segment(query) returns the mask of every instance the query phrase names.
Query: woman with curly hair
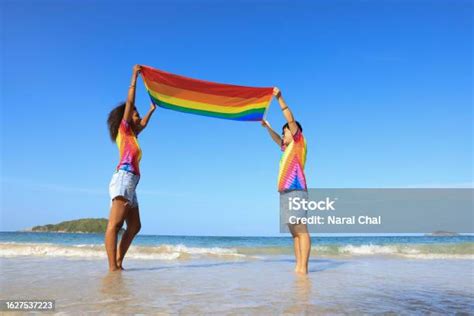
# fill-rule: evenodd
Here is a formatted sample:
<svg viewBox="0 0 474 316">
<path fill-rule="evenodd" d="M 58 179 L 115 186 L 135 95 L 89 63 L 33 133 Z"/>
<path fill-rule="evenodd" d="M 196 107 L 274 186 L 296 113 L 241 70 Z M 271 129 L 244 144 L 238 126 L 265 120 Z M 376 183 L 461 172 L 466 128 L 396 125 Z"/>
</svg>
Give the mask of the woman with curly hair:
<svg viewBox="0 0 474 316">
<path fill-rule="evenodd" d="M 117 144 L 119 152 L 119 162 L 114 172 L 109 185 L 110 201 L 110 212 L 109 219 L 105 235 L 105 245 L 108 258 L 109 270 L 114 271 L 123 270 L 122 263 L 125 255 L 133 239 L 137 234 L 141 227 L 138 202 L 136 192 L 136 187 L 140 178 L 139 164 L 142 154 L 137 138 L 147 125 L 152 114 L 157 107 L 152 103 L 147 114 L 141 119 L 135 105 L 135 90 L 137 78 L 141 70 L 141 65 L 135 65 L 133 69 L 133 73 L 128 93 L 127 101 L 114 108 L 109 114 L 107 122 L 111 139 Z M 117 241 L 118 233 L 126 221 L 126 229 L 123 234 L 120 242 L 117 248 Z"/>
</svg>

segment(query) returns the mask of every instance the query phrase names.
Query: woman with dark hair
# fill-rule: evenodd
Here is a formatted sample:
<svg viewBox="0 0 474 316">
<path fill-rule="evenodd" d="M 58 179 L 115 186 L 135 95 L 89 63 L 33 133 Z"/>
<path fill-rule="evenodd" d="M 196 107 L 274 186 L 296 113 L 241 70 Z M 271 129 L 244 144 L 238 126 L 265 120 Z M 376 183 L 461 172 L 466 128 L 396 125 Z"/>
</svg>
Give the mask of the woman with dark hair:
<svg viewBox="0 0 474 316">
<path fill-rule="evenodd" d="M 120 156 L 119 163 L 116 168 L 109 185 L 110 201 L 110 212 L 109 219 L 105 235 L 105 245 L 107 253 L 110 271 L 114 271 L 123 270 L 122 266 L 122 262 L 127 251 L 133 239 L 139 231 L 141 227 L 138 202 L 135 190 L 140 178 L 139 164 L 142 153 L 137 138 L 139 134 L 147 125 L 152 114 L 156 108 L 155 104 L 151 104 L 150 109 L 145 117 L 141 118 L 135 106 L 135 90 L 137 78 L 141 70 L 141 65 L 135 65 L 133 69 L 133 73 L 128 93 L 127 101 L 114 108 L 109 114 L 107 122 L 111 139 L 117 144 Z M 122 227 L 124 222 L 126 222 L 126 229 L 123 234 L 118 247 L 117 246 L 117 239 L 118 233 Z"/>
<path fill-rule="evenodd" d="M 280 194 L 280 216 L 282 225 L 287 225 L 293 237 L 296 262 L 295 272 L 303 274 L 307 274 L 308 270 L 308 264 L 311 247 L 311 241 L 306 224 L 294 222 L 295 218 L 304 218 L 307 216 L 306 211 L 301 209 L 297 211 L 289 209 L 289 203 L 290 199 L 298 198 L 308 200 L 308 195 L 305 175 L 304 170 L 306 159 L 306 141 L 303 135 L 303 130 L 301 124 L 295 120 L 291 111 L 284 100 L 279 89 L 275 87 L 273 94 L 277 99 L 287 123 L 282 128 L 282 134 L 281 136 L 272 129 L 268 121 L 262 119 L 262 126 L 268 130 L 269 134 L 283 152 L 280 162 L 280 167 L 278 179 L 278 190 Z"/>
</svg>

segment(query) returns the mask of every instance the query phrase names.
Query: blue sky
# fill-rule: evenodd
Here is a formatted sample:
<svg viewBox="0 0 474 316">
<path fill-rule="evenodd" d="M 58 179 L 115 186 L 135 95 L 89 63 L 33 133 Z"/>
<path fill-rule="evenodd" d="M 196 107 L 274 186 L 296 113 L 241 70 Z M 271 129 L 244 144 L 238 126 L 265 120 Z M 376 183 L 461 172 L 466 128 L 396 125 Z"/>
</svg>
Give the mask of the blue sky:
<svg viewBox="0 0 474 316">
<path fill-rule="evenodd" d="M 108 183 L 118 160 L 117 147 L 107 138 L 106 117 L 113 106 L 125 99 L 133 65 L 137 63 L 200 79 L 251 86 L 279 86 L 296 117 L 303 125 L 308 144 L 307 176 L 310 187 L 445 187 L 472 186 L 472 3 L 468 1 L 313 1 L 309 2 L 195 1 L 144 2 L 2 1 L 1 73 L 1 230 L 18 230 L 36 225 L 86 217 L 108 217 Z M 143 234 L 230 235 L 278 235 L 278 198 L 276 182 L 280 152 L 259 124 L 215 119 L 158 109 L 148 127 L 139 138 L 143 153 L 138 191 Z M 138 84 L 137 105 L 143 116 L 150 104 L 141 79 Z M 284 122 L 275 100 L 270 107 L 269 120 L 278 131 Z"/>
</svg>

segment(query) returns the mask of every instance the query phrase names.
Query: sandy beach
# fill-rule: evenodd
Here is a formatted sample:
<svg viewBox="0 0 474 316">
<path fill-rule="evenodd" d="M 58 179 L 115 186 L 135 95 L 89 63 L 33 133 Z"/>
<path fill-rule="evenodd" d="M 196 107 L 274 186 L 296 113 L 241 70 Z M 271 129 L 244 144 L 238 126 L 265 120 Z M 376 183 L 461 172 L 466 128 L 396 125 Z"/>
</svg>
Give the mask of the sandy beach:
<svg viewBox="0 0 474 316">
<path fill-rule="evenodd" d="M 128 270 L 120 273 L 107 273 L 104 262 L 96 260 L 49 259 L 41 258 L 4 258 L 0 261 L 2 269 L 2 297 L 19 299 L 44 298 L 56 300 L 56 313 L 94 312 L 108 313 L 179 314 L 361 314 L 393 313 L 398 314 L 424 313 L 451 314 L 458 312 L 472 313 L 474 307 L 473 262 L 468 260 L 440 261 L 407 260 L 380 258 L 339 260 L 318 258 L 311 260 L 310 274 L 306 277 L 293 274 L 291 258 L 279 257 L 265 260 L 235 261 L 200 261 L 169 263 L 132 260 L 128 262 Z"/>
</svg>

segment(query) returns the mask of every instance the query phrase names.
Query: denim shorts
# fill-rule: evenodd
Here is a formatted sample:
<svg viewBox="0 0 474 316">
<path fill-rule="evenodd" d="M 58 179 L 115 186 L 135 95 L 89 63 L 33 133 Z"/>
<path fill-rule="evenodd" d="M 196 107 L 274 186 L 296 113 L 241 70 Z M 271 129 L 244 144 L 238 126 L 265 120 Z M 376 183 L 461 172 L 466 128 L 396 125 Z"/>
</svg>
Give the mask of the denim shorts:
<svg viewBox="0 0 474 316">
<path fill-rule="evenodd" d="M 285 191 L 280 193 L 280 232 L 287 232 L 288 228 L 287 226 L 291 223 L 290 218 L 294 216 L 298 218 L 307 218 L 307 211 L 301 208 L 298 210 L 290 210 L 289 204 L 290 198 L 298 198 L 308 200 L 308 192 L 304 190 L 293 190 L 289 191 Z"/>
<path fill-rule="evenodd" d="M 121 196 L 128 200 L 129 206 L 134 207 L 138 207 L 138 202 L 136 192 L 136 187 L 139 181 L 140 176 L 124 170 L 118 170 L 114 172 L 114 173 L 110 182 L 109 186 L 110 202 L 110 206 L 112 206 L 112 202 L 115 197 Z"/>
</svg>

